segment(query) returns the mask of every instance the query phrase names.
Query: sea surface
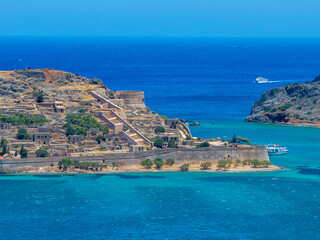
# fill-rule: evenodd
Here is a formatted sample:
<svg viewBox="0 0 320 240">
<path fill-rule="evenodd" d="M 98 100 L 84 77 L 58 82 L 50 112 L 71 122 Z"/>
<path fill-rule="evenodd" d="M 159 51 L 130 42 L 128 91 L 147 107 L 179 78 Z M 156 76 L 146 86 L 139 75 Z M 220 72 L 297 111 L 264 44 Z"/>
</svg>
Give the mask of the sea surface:
<svg viewBox="0 0 320 240">
<path fill-rule="evenodd" d="M 106 86 L 113 90 L 144 90 L 147 107 L 163 115 L 201 122 L 201 127 L 191 127 L 192 135 L 206 138 L 240 136 L 249 138 L 253 144 L 280 143 L 289 146 L 289 155 L 271 157 L 273 163 L 289 170 L 260 173 L 167 173 L 54 176 L 0 176 L 0 229 L 1 239 L 320 239 L 320 128 L 247 123 L 242 120 L 250 113 L 251 105 L 268 89 L 290 83 L 311 81 L 315 76 L 320 74 L 320 39 L 197 38 L 8 38 L 0 38 L 0 70 L 32 68 L 50 68 L 68 71 L 92 78 L 102 79 Z M 267 77 L 273 84 L 254 84 L 255 77 Z"/>
</svg>

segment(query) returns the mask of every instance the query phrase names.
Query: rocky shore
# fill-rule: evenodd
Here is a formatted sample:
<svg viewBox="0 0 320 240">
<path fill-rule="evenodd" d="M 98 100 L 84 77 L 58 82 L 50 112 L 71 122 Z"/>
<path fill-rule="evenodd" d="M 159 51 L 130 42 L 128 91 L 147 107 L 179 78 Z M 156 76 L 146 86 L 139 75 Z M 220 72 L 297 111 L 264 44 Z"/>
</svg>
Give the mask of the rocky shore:
<svg viewBox="0 0 320 240">
<path fill-rule="evenodd" d="M 313 81 L 302 84 L 297 83 L 293 84 L 288 84 L 283 87 L 274 88 L 267 91 L 253 104 L 250 115 L 246 119 L 247 122 L 273 123 L 302 126 L 309 126 L 320 127 L 320 103 L 319 99 L 320 93 L 320 76 L 317 76 Z"/>
</svg>

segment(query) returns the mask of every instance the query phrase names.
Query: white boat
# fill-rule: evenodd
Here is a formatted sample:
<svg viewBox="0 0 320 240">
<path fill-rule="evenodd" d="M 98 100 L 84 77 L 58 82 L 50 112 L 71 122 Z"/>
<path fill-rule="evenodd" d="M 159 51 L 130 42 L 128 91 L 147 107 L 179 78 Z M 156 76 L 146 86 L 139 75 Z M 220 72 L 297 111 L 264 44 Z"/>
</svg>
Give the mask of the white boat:
<svg viewBox="0 0 320 240">
<path fill-rule="evenodd" d="M 283 146 L 279 144 L 268 144 L 266 148 L 268 152 L 269 155 L 276 155 L 287 154 L 288 152 L 288 150 L 286 146 Z"/>
<path fill-rule="evenodd" d="M 265 78 L 261 77 L 256 78 L 256 81 L 253 83 L 269 83 L 269 80 Z"/>
</svg>

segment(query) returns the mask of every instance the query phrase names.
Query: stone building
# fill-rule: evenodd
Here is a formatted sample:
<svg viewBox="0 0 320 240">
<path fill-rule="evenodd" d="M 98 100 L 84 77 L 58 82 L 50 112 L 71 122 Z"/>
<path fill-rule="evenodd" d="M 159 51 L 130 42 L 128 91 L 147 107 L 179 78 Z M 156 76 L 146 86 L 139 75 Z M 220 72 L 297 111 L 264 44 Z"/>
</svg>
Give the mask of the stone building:
<svg viewBox="0 0 320 240">
<path fill-rule="evenodd" d="M 180 121 L 179 119 L 166 119 L 165 122 L 166 125 L 169 126 L 170 129 L 179 129 Z"/>
<path fill-rule="evenodd" d="M 118 98 L 123 99 L 125 104 L 125 105 L 135 107 L 145 107 L 144 96 L 144 92 L 142 91 L 117 91 L 116 93 L 118 96 Z"/>
<path fill-rule="evenodd" d="M 77 144 L 82 142 L 82 136 L 80 135 L 69 135 L 68 138 L 68 142 L 71 144 Z"/>
<path fill-rule="evenodd" d="M 1 123 L 0 126 L 0 128 L 4 130 L 9 129 L 11 129 L 12 125 L 8 123 Z"/>
<path fill-rule="evenodd" d="M 63 102 L 61 101 L 56 101 L 55 100 L 54 105 L 55 112 L 59 113 L 63 113 L 67 110 L 66 109 L 63 105 Z"/>
<path fill-rule="evenodd" d="M 33 136 L 33 141 L 39 144 L 48 145 L 50 142 L 51 134 L 47 132 L 42 132 L 40 133 L 35 133 Z"/>
</svg>

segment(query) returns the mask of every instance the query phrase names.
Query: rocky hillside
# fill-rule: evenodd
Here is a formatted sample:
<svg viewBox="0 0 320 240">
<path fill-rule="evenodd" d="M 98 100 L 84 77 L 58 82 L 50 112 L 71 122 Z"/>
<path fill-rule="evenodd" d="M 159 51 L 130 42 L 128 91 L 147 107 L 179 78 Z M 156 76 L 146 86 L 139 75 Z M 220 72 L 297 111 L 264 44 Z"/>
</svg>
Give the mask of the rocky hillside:
<svg viewBox="0 0 320 240">
<path fill-rule="evenodd" d="M 27 69 L 23 70 L 5 71 L 0 71 L 0 97 L 10 102 L 12 99 L 23 102 L 28 102 L 33 99 L 33 95 L 43 91 L 44 95 L 44 98 L 48 100 L 62 99 L 66 100 L 69 99 L 73 101 L 80 101 L 91 100 L 92 98 L 87 91 L 101 88 L 105 88 L 101 80 L 97 79 L 90 79 L 74 74 L 57 70 L 45 69 Z"/>
<path fill-rule="evenodd" d="M 288 84 L 283 87 L 274 88 L 267 91 L 253 104 L 250 115 L 246 119 L 247 122 L 277 123 L 283 124 L 302 125 L 320 125 L 320 76 L 317 76 L 310 84 L 309 82 L 302 84 Z"/>
</svg>

